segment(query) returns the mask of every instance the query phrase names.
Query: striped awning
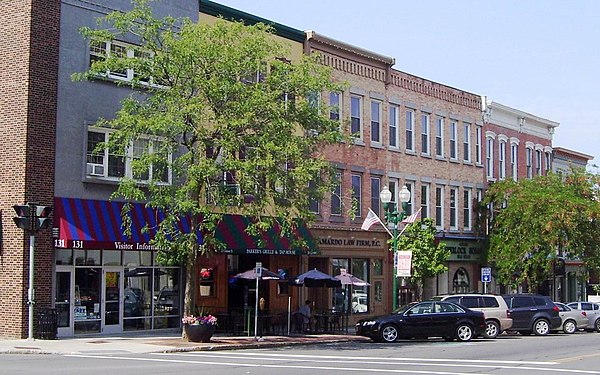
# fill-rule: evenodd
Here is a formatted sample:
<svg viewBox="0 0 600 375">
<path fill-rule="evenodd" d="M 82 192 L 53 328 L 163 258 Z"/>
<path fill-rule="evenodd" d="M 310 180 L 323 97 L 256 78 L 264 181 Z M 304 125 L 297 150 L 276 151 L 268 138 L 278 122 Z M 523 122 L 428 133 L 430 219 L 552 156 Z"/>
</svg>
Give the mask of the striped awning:
<svg viewBox="0 0 600 375">
<path fill-rule="evenodd" d="M 54 226 L 55 248 L 94 249 L 145 250 L 155 249 L 149 242 L 154 238 L 158 224 L 164 219 L 164 214 L 158 210 L 147 207 L 142 203 L 132 203 L 128 214 L 131 220 L 131 237 L 124 235 L 122 215 L 123 202 L 56 197 L 54 201 Z M 282 237 L 280 228 L 276 225 L 258 237 L 250 236 L 245 230 L 250 223 L 250 217 L 238 215 L 224 215 L 217 227 L 216 237 L 227 245 L 223 253 L 236 254 L 298 255 L 315 249 L 316 243 L 305 223 L 300 220 L 292 239 Z M 188 234 L 192 227 L 188 217 L 178 221 L 178 230 Z M 301 238 L 309 247 L 295 245 Z M 148 231 L 142 231 L 147 225 Z M 200 243 L 203 237 L 198 235 Z"/>
<path fill-rule="evenodd" d="M 122 216 L 123 202 L 56 197 L 54 201 L 54 227 L 55 247 L 66 248 L 140 250 L 150 250 L 154 248 L 149 244 L 154 237 L 158 225 L 164 218 L 164 214 L 158 210 L 148 207 L 142 203 L 131 203 L 131 209 L 128 213 L 131 220 L 131 237 L 123 234 L 124 229 Z M 178 229 L 184 233 L 189 233 L 191 229 L 190 220 L 184 218 L 178 222 Z M 147 232 L 141 229 L 148 226 Z M 201 242 L 201 235 L 198 240 Z"/>
</svg>

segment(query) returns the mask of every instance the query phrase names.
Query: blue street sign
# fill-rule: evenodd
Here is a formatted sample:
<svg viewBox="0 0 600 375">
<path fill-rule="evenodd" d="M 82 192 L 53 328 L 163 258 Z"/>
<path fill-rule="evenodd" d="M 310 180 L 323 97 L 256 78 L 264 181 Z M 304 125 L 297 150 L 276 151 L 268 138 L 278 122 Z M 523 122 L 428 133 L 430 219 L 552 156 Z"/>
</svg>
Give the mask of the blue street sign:
<svg viewBox="0 0 600 375">
<path fill-rule="evenodd" d="M 491 268 L 489 267 L 482 267 L 481 270 L 481 281 L 484 282 L 491 282 Z"/>
</svg>

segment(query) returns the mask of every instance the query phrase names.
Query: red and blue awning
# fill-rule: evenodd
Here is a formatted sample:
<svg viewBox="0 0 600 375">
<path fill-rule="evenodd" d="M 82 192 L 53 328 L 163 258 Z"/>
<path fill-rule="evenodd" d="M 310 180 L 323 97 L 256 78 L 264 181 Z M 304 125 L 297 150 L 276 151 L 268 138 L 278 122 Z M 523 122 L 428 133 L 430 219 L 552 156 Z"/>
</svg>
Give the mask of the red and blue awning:
<svg viewBox="0 0 600 375">
<path fill-rule="evenodd" d="M 122 212 L 124 202 L 55 197 L 54 208 L 55 248 L 138 250 L 150 250 L 155 249 L 150 243 L 156 233 L 157 226 L 164 218 L 164 214 L 158 210 L 148 207 L 142 203 L 131 203 L 131 209 L 127 214 L 131 220 L 131 236 L 124 235 Z M 286 255 L 298 255 L 315 249 L 316 242 L 304 222 L 299 221 L 291 239 L 282 236 L 280 228 L 276 225 L 258 237 L 250 236 L 245 230 L 250 223 L 250 217 L 238 215 L 224 215 L 216 230 L 216 237 L 227 245 L 223 253 L 238 254 Z M 184 233 L 190 233 L 192 223 L 188 217 L 178 221 L 178 230 Z M 296 244 L 303 241 L 308 247 Z M 200 243 L 203 237 L 198 235 Z"/>
<path fill-rule="evenodd" d="M 54 228 L 59 232 L 55 234 L 55 247 L 66 248 L 97 249 L 148 250 L 152 249 L 149 243 L 154 237 L 158 225 L 165 217 L 161 211 L 148 207 L 142 203 L 131 203 L 131 209 L 127 214 L 131 220 L 131 236 L 125 236 L 124 231 L 122 212 L 124 202 L 107 201 L 56 197 L 54 201 Z M 184 233 L 190 233 L 191 225 L 189 218 L 184 218 L 178 222 L 178 230 Z M 198 240 L 201 242 L 201 235 Z M 142 230 L 146 226 L 146 231 Z"/>
</svg>

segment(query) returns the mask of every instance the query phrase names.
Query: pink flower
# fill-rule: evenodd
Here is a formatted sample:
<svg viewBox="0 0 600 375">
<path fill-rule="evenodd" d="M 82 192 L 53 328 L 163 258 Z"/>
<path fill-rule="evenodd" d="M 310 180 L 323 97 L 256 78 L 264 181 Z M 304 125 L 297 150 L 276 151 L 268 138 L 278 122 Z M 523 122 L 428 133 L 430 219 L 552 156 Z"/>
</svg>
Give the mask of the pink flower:
<svg viewBox="0 0 600 375">
<path fill-rule="evenodd" d="M 188 315 L 190 316 L 184 316 L 182 319 L 182 323 L 185 325 L 217 325 L 217 318 L 211 315 L 201 316 L 197 317 L 193 315 Z"/>
</svg>

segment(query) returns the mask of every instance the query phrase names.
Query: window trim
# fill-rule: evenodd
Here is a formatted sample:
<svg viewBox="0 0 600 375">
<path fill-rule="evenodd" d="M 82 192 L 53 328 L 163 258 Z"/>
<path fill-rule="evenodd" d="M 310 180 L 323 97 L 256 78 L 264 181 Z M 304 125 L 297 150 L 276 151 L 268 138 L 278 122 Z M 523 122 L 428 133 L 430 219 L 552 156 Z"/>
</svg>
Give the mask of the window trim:
<svg viewBox="0 0 600 375">
<path fill-rule="evenodd" d="M 436 153 L 436 157 L 443 158 L 444 158 L 444 118 L 442 117 L 437 117 L 436 120 Z"/>
<path fill-rule="evenodd" d="M 450 230 L 457 230 L 458 228 L 458 208 L 457 210 L 458 202 L 458 188 L 454 187 L 452 187 L 449 192 L 450 200 L 449 198 L 450 220 Z"/>
<path fill-rule="evenodd" d="M 371 124 L 370 131 L 371 133 L 370 138 L 372 143 L 376 145 L 383 145 L 382 135 L 383 137 L 382 126 L 383 105 L 382 101 L 378 100 L 371 99 L 370 102 Z M 374 139 L 374 133 L 375 135 L 374 129 L 377 129 L 378 139 Z M 377 121 L 374 121 L 375 113 L 377 116 Z M 374 112 L 374 106 L 378 107 Z"/>
<path fill-rule="evenodd" d="M 427 156 L 431 156 L 430 143 L 430 120 L 431 114 L 423 112 L 421 114 L 421 154 Z"/>
<path fill-rule="evenodd" d="M 456 120 L 451 120 L 450 123 L 449 146 L 450 150 L 449 149 L 450 154 L 449 155 L 451 160 L 458 160 L 458 141 L 457 137 L 458 121 Z"/>
<path fill-rule="evenodd" d="M 444 197 L 445 199 L 444 192 L 444 186 L 436 186 L 436 195 L 435 200 L 436 212 L 436 216 L 435 223 L 437 229 L 444 229 Z"/>
<path fill-rule="evenodd" d="M 353 203 L 356 199 L 356 210 L 355 217 L 362 217 L 362 175 L 357 173 L 351 173 L 351 184 L 352 192 L 351 196 Z M 358 186 L 355 185 L 355 179 L 358 179 Z"/>
<path fill-rule="evenodd" d="M 389 130 L 389 137 L 388 141 L 389 143 L 389 147 L 393 149 L 399 149 L 399 142 L 400 136 L 399 138 L 398 119 L 399 107 L 396 105 L 390 104 L 388 108 L 388 116 L 389 122 L 388 126 Z M 392 140 L 394 141 L 395 145 L 392 145 Z"/>
<path fill-rule="evenodd" d="M 464 153 L 463 158 L 464 162 L 471 162 L 471 144 L 470 140 L 471 136 L 471 124 L 467 122 L 463 123 L 464 127 L 463 152 Z"/>
<path fill-rule="evenodd" d="M 415 152 L 415 133 L 414 135 L 415 127 L 415 110 L 407 108 L 405 112 L 405 132 L 406 136 L 405 145 L 405 150 L 409 152 Z"/>
</svg>

